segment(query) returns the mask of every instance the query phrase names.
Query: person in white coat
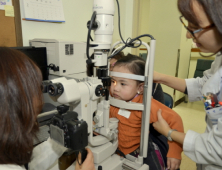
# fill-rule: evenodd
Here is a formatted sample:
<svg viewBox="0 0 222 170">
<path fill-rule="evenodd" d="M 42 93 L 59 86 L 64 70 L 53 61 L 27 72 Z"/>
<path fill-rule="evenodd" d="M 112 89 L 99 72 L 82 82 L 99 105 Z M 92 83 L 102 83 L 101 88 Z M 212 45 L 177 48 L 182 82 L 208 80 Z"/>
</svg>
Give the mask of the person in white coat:
<svg viewBox="0 0 222 170">
<path fill-rule="evenodd" d="M 212 101 L 218 105 L 212 105 L 210 107 L 205 107 L 207 128 L 204 134 L 200 134 L 190 130 L 185 134 L 170 129 L 168 125 L 161 115 L 161 110 L 158 111 L 158 121 L 153 124 L 154 128 L 162 134 L 171 139 L 183 145 L 184 154 L 197 163 L 197 170 L 222 170 L 222 105 L 219 104 L 222 99 L 222 54 L 221 56 L 222 48 L 222 0 L 178 0 L 178 8 L 182 15 L 179 19 L 187 30 L 187 38 L 192 38 L 193 41 L 202 52 L 207 52 L 216 54 L 215 60 L 212 64 L 210 69 L 204 72 L 204 76 L 202 78 L 182 79 L 176 78 L 172 76 L 166 75 L 160 73 L 154 72 L 154 81 L 161 83 L 187 94 L 190 101 L 204 100 L 210 93 L 213 96 Z"/>
<path fill-rule="evenodd" d="M 37 116 L 42 110 L 43 99 L 41 85 L 42 87 L 42 75 L 40 70 L 35 63 L 24 54 L 16 50 L 5 47 L 0 47 L 0 170 L 25 170 L 24 165 L 29 163 L 29 170 L 45 170 L 48 168 L 62 155 L 66 148 L 60 146 L 54 141 L 49 138 L 47 141 L 39 145 L 33 150 L 33 138 L 35 137 L 38 130 Z M 94 170 L 93 153 L 87 148 L 88 153 L 87 157 L 80 167 L 77 162 L 75 169 L 78 170 Z"/>
</svg>

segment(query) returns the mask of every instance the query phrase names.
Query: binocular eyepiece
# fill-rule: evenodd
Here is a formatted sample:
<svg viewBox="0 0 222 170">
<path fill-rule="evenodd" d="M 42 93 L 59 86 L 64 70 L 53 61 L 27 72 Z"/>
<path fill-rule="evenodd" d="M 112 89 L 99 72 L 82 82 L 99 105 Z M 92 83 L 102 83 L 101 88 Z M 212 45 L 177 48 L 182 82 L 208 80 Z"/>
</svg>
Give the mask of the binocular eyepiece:
<svg viewBox="0 0 222 170">
<path fill-rule="evenodd" d="M 42 82 L 43 88 L 43 93 L 47 93 L 51 96 L 55 96 L 53 97 L 61 95 L 64 91 L 64 88 L 62 84 L 60 83 L 53 83 L 50 81 L 44 81 Z"/>
</svg>

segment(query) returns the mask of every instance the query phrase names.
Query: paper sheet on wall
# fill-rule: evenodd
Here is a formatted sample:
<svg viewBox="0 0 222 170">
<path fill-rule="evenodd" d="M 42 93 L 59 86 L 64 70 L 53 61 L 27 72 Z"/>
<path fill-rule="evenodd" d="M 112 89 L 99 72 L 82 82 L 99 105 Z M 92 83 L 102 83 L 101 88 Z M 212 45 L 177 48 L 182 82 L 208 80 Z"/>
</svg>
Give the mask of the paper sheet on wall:
<svg viewBox="0 0 222 170">
<path fill-rule="evenodd" d="M 12 5 L 12 0 L 0 0 L 0 10 L 5 10 L 4 6 L 7 5 L 13 6 Z"/>
<path fill-rule="evenodd" d="M 14 7 L 9 5 L 6 5 L 4 6 L 5 10 L 5 16 L 12 17 L 14 17 Z"/>
<path fill-rule="evenodd" d="M 65 22 L 62 0 L 23 0 L 24 18 L 27 20 L 41 21 L 50 22 Z"/>
</svg>

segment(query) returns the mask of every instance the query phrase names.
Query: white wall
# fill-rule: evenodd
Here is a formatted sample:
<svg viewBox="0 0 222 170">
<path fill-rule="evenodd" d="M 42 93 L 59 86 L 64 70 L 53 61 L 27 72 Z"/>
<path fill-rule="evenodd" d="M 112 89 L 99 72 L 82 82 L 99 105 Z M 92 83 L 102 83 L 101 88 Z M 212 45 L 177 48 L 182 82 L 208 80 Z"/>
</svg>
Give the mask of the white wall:
<svg viewBox="0 0 222 170">
<path fill-rule="evenodd" d="M 120 16 L 121 24 L 120 22 L 121 33 L 124 40 L 125 41 L 128 37 L 134 38 L 133 34 L 134 22 L 133 24 L 134 10 L 135 0 L 119 0 L 120 8 Z M 119 35 L 118 20 L 118 12 L 117 5 L 115 2 L 115 11 L 116 9 L 114 20 L 114 26 L 113 43 L 114 43 L 118 41 L 121 41 L 121 39 Z M 125 48 L 124 51 L 125 54 L 130 53 L 132 53 L 132 48 Z"/>
<path fill-rule="evenodd" d="M 139 28 L 139 33 L 140 35 L 145 34 L 149 34 L 148 29 L 149 29 L 149 25 L 150 9 L 150 0 L 143 0 L 139 1 L 140 8 L 138 12 L 140 12 L 139 20 L 140 24 L 138 24 Z M 146 37 L 147 38 L 143 38 L 144 43 L 145 42 L 149 42 L 150 40 L 150 38 Z"/>
<path fill-rule="evenodd" d="M 90 20 L 92 12 L 92 7 L 93 1 L 81 0 L 74 0 L 70 1 L 66 0 L 63 0 L 64 15 L 65 15 L 66 22 L 64 23 L 52 23 L 44 22 L 26 21 L 22 20 L 23 45 L 25 46 L 29 45 L 28 43 L 30 39 L 37 38 L 46 38 L 61 39 L 77 41 L 86 41 L 87 34 L 87 30 L 86 25 L 87 21 Z M 20 5 L 22 10 L 21 2 L 20 0 Z"/>
<path fill-rule="evenodd" d="M 178 77 L 184 79 L 188 78 L 189 67 L 190 63 L 190 57 L 191 51 L 192 41 L 191 39 L 187 39 L 186 36 L 187 31 L 183 26 L 182 28 L 181 34 L 180 51 L 180 59 L 179 64 Z M 175 101 L 176 101 L 185 96 L 184 93 L 182 93 L 178 91 L 176 91 Z"/>
<path fill-rule="evenodd" d="M 179 21 L 179 13 L 177 9 L 176 2 L 171 0 L 162 1 L 150 0 L 150 5 L 149 7 L 150 11 L 149 18 L 148 23 L 149 21 L 149 26 L 148 30 L 151 35 L 153 35 L 156 40 L 156 46 L 155 65 L 154 69 L 159 72 L 170 75 L 175 76 L 176 68 L 177 57 L 178 53 L 178 49 L 180 48 L 181 34 L 182 25 Z M 163 85 L 163 90 L 173 96 L 173 89 Z"/>
<path fill-rule="evenodd" d="M 63 6 L 66 23 L 52 23 L 44 22 L 26 21 L 22 20 L 22 25 L 23 43 L 24 47 L 29 45 L 29 40 L 35 38 L 48 38 L 68 40 L 77 41 L 86 41 L 87 35 L 87 30 L 86 23 L 91 19 L 93 3 L 93 0 L 63 0 Z M 131 12 L 133 8 L 133 0 L 120 0 L 121 16 L 121 27 L 124 38 L 126 34 L 130 34 L 130 30 L 132 25 L 131 21 L 132 21 L 131 17 L 134 15 Z M 114 28 L 113 41 L 119 40 L 119 36 L 117 24 L 117 10 L 116 1 L 114 1 L 116 9 L 114 20 Z M 20 0 L 21 14 L 23 18 L 22 1 Z M 128 24 L 129 26 L 130 29 L 128 29 Z M 92 34 L 93 36 L 93 31 Z"/>
<path fill-rule="evenodd" d="M 185 36 L 186 32 L 182 26 L 179 20 L 179 16 L 180 16 L 179 12 L 177 8 L 177 1 L 167 0 L 163 1 L 151 0 L 140 0 L 140 26 L 139 30 L 140 34 L 151 34 L 156 40 L 156 50 L 154 70 L 159 72 L 170 75 L 175 76 L 177 63 L 178 49 L 180 49 L 180 55 L 179 70 L 178 77 L 182 78 L 186 78 L 188 73 L 189 60 L 191 44 L 191 41 L 187 41 Z M 164 91 L 168 93 L 172 96 L 174 95 L 174 90 L 166 86 L 162 85 Z M 183 94 L 177 92 L 175 96 L 175 102 L 183 96 Z M 147 42 L 150 40 L 147 38 L 143 38 L 143 41 Z"/>
</svg>

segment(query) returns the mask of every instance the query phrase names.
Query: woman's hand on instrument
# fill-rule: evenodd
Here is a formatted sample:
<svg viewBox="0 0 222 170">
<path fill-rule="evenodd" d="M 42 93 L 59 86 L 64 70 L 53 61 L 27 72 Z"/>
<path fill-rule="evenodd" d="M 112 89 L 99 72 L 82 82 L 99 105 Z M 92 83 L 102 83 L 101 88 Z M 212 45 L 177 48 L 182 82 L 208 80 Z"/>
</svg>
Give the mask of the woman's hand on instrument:
<svg viewBox="0 0 222 170">
<path fill-rule="evenodd" d="M 81 154 L 78 155 L 78 159 L 79 161 L 76 162 L 75 170 L 95 170 L 93 155 L 90 149 L 86 148 L 87 152 L 88 152 L 87 155 L 86 159 L 85 160 L 82 164 L 83 165 L 79 165 L 79 163 L 77 162 L 81 162 Z"/>
</svg>

